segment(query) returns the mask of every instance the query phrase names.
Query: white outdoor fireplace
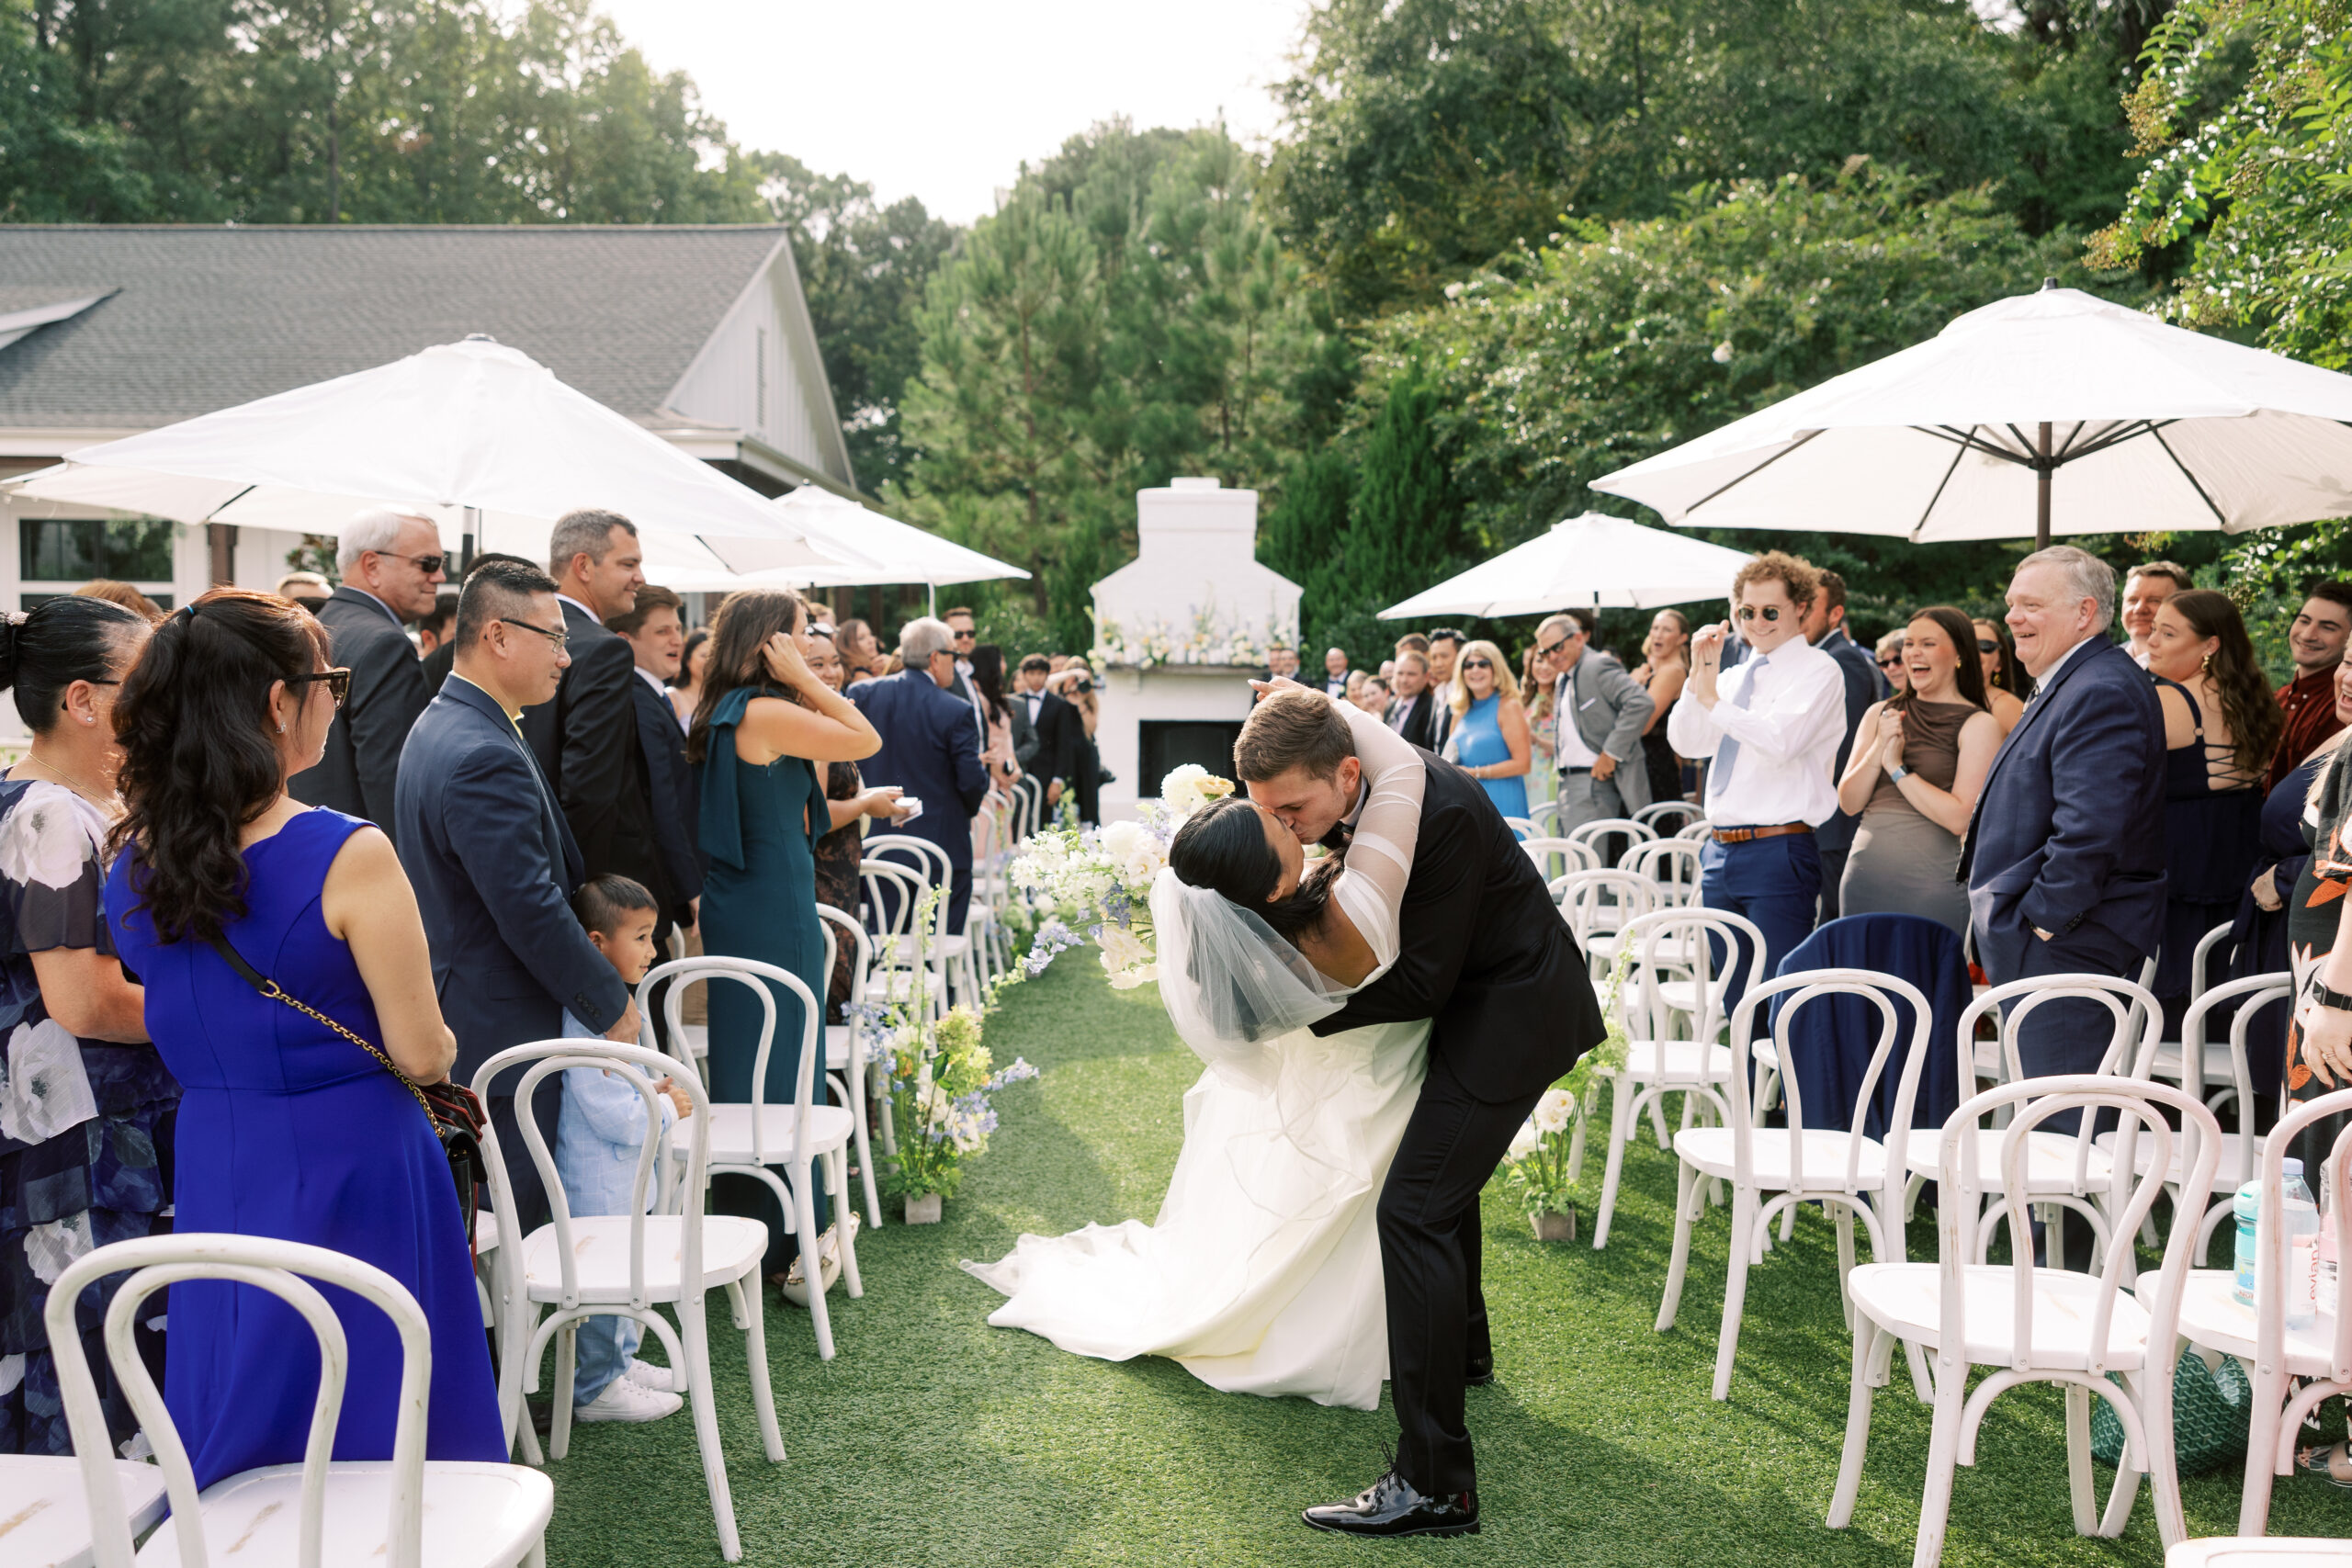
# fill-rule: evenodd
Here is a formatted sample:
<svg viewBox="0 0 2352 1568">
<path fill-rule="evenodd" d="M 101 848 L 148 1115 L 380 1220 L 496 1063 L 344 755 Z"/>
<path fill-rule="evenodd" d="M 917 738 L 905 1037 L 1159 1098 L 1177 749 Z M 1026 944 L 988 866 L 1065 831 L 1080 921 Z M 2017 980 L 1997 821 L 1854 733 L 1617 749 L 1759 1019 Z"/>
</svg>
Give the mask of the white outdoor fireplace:
<svg viewBox="0 0 2352 1568">
<path fill-rule="evenodd" d="M 1230 777 L 1232 742 L 1251 707 L 1248 678 L 1263 671 L 1267 647 L 1276 639 L 1295 646 L 1301 588 L 1254 559 L 1258 492 L 1224 489 L 1215 478 L 1177 478 L 1166 488 L 1137 491 L 1138 558 L 1092 586 L 1096 637 L 1093 663 L 1103 671 L 1097 742 L 1103 766 L 1117 777 L 1101 791 L 1104 821 L 1134 817 L 1139 798 L 1155 795 L 1165 772 L 1188 761 Z"/>
</svg>

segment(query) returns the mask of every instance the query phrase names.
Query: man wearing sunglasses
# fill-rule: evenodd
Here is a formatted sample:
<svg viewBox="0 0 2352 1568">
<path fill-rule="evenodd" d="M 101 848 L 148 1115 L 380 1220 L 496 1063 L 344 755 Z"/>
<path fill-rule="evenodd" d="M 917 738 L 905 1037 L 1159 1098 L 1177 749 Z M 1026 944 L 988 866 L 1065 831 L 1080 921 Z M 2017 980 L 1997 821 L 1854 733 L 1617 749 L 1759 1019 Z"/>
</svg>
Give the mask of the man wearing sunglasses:
<svg viewBox="0 0 2352 1568">
<path fill-rule="evenodd" d="M 1616 660 L 1590 650 L 1589 642 L 1596 622 L 1589 611 L 1571 611 L 1547 618 L 1536 630 L 1538 665 L 1553 676 L 1559 808 L 1557 832 L 1563 835 L 1589 821 L 1626 817 L 1650 804 L 1646 766 L 1641 763 L 1642 738 L 1655 710 L 1655 700 Z"/>
<path fill-rule="evenodd" d="M 1690 679 L 1668 718 L 1668 741 L 1681 757 L 1710 759 L 1703 804 L 1713 830 L 1702 853 L 1703 904 L 1746 917 L 1765 939 L 1759 977 L 1805 938 L 1815 921 L 1823 869 L 1814 830 L 1836 812 L 1834 761 L 1845 731 L 1844 678 L 1837 660 L 1804 639 L 1801 619 L 1819 590 L 1815 568 L 1775 550 L 1750 559 L 1734 581 L 1736 616 L 1751 652 L 1728 674 L 1720 669 L 1726 626 L 1702 627 L 1692 638 Z M 1748 954 L 1737 954 L 1726 1010 L 1744 995 Z"/>
<path fill-rule="evenodd" d="M 344 581 L 315 613 L 332 637 L 332 659 L 351 671 L 348 697 L 332 723 L 321 762 L 290 780 L 289 789 L 299 800 L 365 818 L 391 832 L 400 755 L 408 736 L 429 699 L 422 661 L 403 623 L 433 614 L 446 573 L 435 524 L 421 515 L 379 507 L 363 510 L 346 523 L 338 539 L 337 568 Z"/>
</svg>

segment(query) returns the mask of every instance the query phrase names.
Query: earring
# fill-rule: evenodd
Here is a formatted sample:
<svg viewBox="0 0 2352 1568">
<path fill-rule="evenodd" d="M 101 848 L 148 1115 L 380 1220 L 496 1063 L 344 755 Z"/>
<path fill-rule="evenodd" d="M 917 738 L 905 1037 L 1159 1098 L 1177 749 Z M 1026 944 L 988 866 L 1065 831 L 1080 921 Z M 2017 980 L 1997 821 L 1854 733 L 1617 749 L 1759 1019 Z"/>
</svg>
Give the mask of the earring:
<svg viewBox="0 0 2352 1568">
<path fill-rule="evenodd" d="M 2200 669 L 2203 673 L 2211 674 L 2212 656 L 2209 651 L 2202 658 L 2200 663 Z"/>
<path fill-rule="evenodd" d="M 280 721 L 277 726 L 277 731 L 281 734 L 285 733 L 286 729 L 286 726 Z"/>
</svg>

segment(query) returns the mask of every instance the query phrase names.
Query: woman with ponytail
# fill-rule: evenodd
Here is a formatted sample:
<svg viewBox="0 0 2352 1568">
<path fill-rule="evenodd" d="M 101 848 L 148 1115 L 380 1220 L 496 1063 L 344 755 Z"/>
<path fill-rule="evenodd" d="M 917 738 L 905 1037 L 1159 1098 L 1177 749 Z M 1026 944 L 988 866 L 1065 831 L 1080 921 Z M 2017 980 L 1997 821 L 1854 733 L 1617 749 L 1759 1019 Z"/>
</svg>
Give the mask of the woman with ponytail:
<svg viewBox="0 0 2352 1568">
<path fill-rule="evenodd" d="M 128 609 L 97 598 L 61 597 L 0 622 L 0 675 L 33 738 L 29 750 L 0 784 L 0 1452 L 63 1455 L 72 1450 L 43 1324 L 48 1279 L 91 1247 L 152 1235 L 171 1201 L 172 1128 L 180 1090 L 147 1038 L 141 987 L 126 977 L 103 918 L 104 843 L 119 812 L 112 716 L 120 683 L 148 638 L 148 623 Z M 140 1425 L 109 1371 L 99 1330 L 117 1280 L 84 1303 L 85 1351 L 99 1372 L 101 1399 L 114 1443 L 130 1441 Z M 140 1348 L 153 1363 L 161 1342 L 142 1330 Z"/>
<path fill-rule="evenodd" d="M 119 950 L 147 987 L 149 1024 L 161 1055 L 187 1089 L 177 1149 L 176 1227 L 295 1240 L 357 1257 L 393 1276 L 423 1307 L 432 1333 L 427 1458 L 501 1461 L 506 1455 L 458 1191 L 429 1112 L 410 1085 L 442 1081 L 455 1057 L 455 1040 L 442 1020 L 417 901 L 387 835 L 365 820 L 294 800 L 286 781 L 318 761 L 350 674 L 329 665 L 327 629 L 291 602 L 223 587 L 165 619 L 121 689 L 115 715 L 125 808 L 105 901 Z M 311 1334 L 292 1309 L 266 1292 L 220 1280 L 173 1286 L 164 1396 L 201 1488 L 231 1473 L 301 1459 L 320 1375 Z M 382 1314 L 337 1293 L 334 1301 L 351 1353 L 335 1452 L 343 1460 L 390 1459 L 402 1361 L 393 1326 Z"/>
</svg>

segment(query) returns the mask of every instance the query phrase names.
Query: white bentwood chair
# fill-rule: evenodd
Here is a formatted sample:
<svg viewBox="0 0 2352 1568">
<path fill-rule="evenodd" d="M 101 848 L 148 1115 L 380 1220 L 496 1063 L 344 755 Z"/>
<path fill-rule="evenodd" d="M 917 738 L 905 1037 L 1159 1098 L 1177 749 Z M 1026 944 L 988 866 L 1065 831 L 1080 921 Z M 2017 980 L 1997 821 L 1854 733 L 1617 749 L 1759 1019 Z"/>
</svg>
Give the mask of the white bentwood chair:
<svg viewBox="0 0 2352 1568">
<path fill-rule="evenodd" d="M 882 1224 L 871 1149 L 871 1106 L 876 1091 L 867 1026 L 862 1016 L 874 958 L 870 936 L 853 914 L 820 902 L 816 910 L 825 928 L 827 975 L 833 973 L 840 942 L 851 944 L 850 980 L 845 1023 L 825 1023 L 827 1079 L 854 1117 L 854 1143 L 869 1225 L 878 1229 Z"/>
<path fill-rule="evenodd" d="M 1939 1262 L 1860 1265 L 1849 1279 L 1855 1317 L 1848 1431 L 1827 1524 L 1842 1529 L 1852 1520 L 1868 1439 L 1874 1385 L 1885 1382 L 1883 1348 L 1893 1337 L 1926 1346 L 1935 1357 L 1934 1415 L 1913 1568 L 1939 1564 L 1958 1464 L 1973 1465 L 1979 1427 L 1992 1402 L 2011 1387 L 2054 1382 L 2065 1389 L 2068 1475 L 2077 1533 L 2117 1537 L 2127 1524 L 2143 1473 L 2152 1481 L 2159 1535 L 2168 1548 L 2187 1535 L 2174 1457 L 2173 1348 L 2198 1228 L 2194 1211 L 2177 1212 L 2160 1270 L 2131 1292 L 2131 1247 L 2113 1247 L 2098 1274 L 2035 1266 L 2029 1210 L 2041 1201 L 2028 1172 L 2039 1122 L 2071 1111 L 2086 1124 L 2102 1109 L 2117 1111 L 2126 1146 L 2146 1137 L 2155 1145 L 2149 1174 L 2117 1180 L 2114 1235 L 2129 1239 L 2154 1206 L 2177 1140 L 2166 1113 L 2179 1119 L 2194 1149 L 2188 1175 L 2192 1190 L 2210 1181 L 2218 1153 L 2219 1124 L 2199 1100 L 2171 1085 L 2098 1075 L 2061 1075 L 2008 1083 L 1973 1097 L 1949 1118 L 1939 1136 Z M 2125 1429 L 2126 1449 L 2104 1517 L 2098 1511 L 2088 1441 L 2093 1394 L 2109 1402 Z M 1983 1264 L 1977 1208 L 1992 1195 L 2011 1235 L 2011 1262 Z M 1985 1140 L 1993 1140 L 1998 1188 L 1984 1179 Z M 1970 1392 L 1971 1366 L 1996 1368 Z M 1997 1133 L 1979 1123 L 2005 1112 L 2013 1118 Z"/>
<path fill-rule="evenodd" d="M 135 1239 L 97 1248 L 69 1265 L 51 1285 L 44 1314 L 77 1461 L 83 1480 L 89 1556 L 96 1568 L 130 1568 L 138 1561 L 199 1568 L 211 1562 L 302 1568 L 381 1562 L 388 1568 L 539 1568 L 554 1496 L 548 1477 L 521 1465 L 425 1460 L 432 1349 L 428 1321 L 410 1292 L 389 1274 L 359 1259 L 316 1246 L 258 1236 L 187 1233 Z M 198 1493 L 191 1463 L 166 1405 L 131 1343 L 136 1314 L 153 1291 L 191 1280 L 223 1280 L 277 1295 L 304 1319 L 317 1340 L 321 1373 L 303 1461 L 232 1474 Z M 390 1318 L 400 1338 L 401 1361 L 392 1452 L 389 1461 L 332 1461 L 350 1359 L 342 1322 L 312 1280 L 341 1288 Z M 108 1274 L 133 1269 L 108 1308 L 104 1331 L 107 1358 L 156 1454 L 155 1482 L 126 1476 L 111 1448 L 95 1380 L 74 1323 L 75 1305 L 85 1288 Z M 158 1483 L 169 1496 L 170 1523 L 134 1556 L 133 1535 L 156 1511 L 149 1488 Z M 10 1563 L 35 1563 L 43 1525 L 36 1519 L 32 1539 L 1 1540 Z"/>
<path fill-rule="evenodd" d="M 763 1446 L 771 1463 L 785 1461 L 766 1358 L 759 1270 L 767 1244 L 766 1227 L 755 1219 L 703 1213 L 714 1107 L 700 1079 L 650 1046 L 564 1038 L 516 1045 L 492 1056 L 474 1075 L 479 1094 L 503 1073 L 523 1068 L 514 1094 L 516 1119 L 553 1212 L 550 1223 L 524 1237 L 494 1128 L 484 1131 L 484 1156 L 503 1243 L 499 1249 L 500 1408 L 511 1444 L 519 1438 L 526 1460 L 538 1461 L 538 1442 L 525 1412 L 525 1393 L 537 1388 L 539 1364 L 550 1341 L 560 1341 L 549 1454 L 560 1460 L 568 1450 L 577 1325 L 591 1315 L 627 1315 L 644 1325 L 667 1351 L 674 1391 L 686 1394 L 723 1557 L 732 1562 L 742 1556 L 716 1413 L 706 1307 L 708 1290 L 725 1288 L 735 1325 L 744 1336 L 747 1368 Z M 670 1076 L 688 1095 L 694 1110 L 667 1134 L 646 1137 L 632 1180 L 630 1214 L 572 1217 L 547 1141 L 530 1110 L 531 1097 L 549 1075 L 574 1066 L 608 1070 L 630 1084 L 645 1105 L 650 1130 L 662 1126 L 653 1076 Z M 656 1156 L 683 1137 L 684 1180 L 672 1189 Z M 674 1212 L 648 1214 L 648 1200 L 658 1190 L 674 1199 Z M 677 1329 L 655 1308 L 665 1303 L 677 1314 Z"/>
</svg>

